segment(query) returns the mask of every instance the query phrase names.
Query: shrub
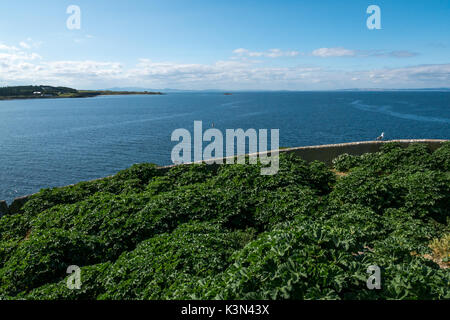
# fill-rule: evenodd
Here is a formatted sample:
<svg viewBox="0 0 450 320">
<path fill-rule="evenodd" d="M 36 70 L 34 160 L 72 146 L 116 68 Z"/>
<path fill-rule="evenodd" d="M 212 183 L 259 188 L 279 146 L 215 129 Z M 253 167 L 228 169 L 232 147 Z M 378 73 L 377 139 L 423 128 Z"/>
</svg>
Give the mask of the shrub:
<svg viewBox="0 0 450 320">
<path fill-rule="evenodd" d="M 241 239 L 245 235 L 241 232 L 226 232 L 217 225 L 206 223 L 192 223 L 181 225 L 172 233 L 161 234 L 143 242 L 134 250 L 121 256 L 110 268 L 105 277 L 106 292 L 100 297 L 104 299 L 162 299 L 168 296 L 177 297 L 177 287 L 180 283 L 195 282 L 201 279 L 218 273 L 224 270 L 229 263 L 229 259 L 232 253 L 242 245 Z"/>
<path fill-rule="evenodd" d="M 27 291 L 57 279 L 64 277 L 67 267 L 71 265 L 75 265 L 82 266 L 99 262 L 103 246 L 95 237 L 73 232 L 58 230 L 60 229 L 51 229 L 45 232 L 32 234 L 28 240 L 21 242 L 14 252 L 4 264 L 0 272 L 1 285 L 0 290 L 8 294 L 17 294 L 23 291 Z"/>
<path fill-rule="evenodd" d="M 141 191 L 148 182 L 153 178 L 163 174 L 154 164 L 135 164 L 131 168 L 121 171 L 115 176 L 102 179 L 79 183 L 75 185 L 71 186 L 49 189 L 44 189 L 34 195 L 24 206 L 22 210 L 28 215 L 35 216 L 47 209 L 59 204 L 70 204 L 78 202 L 98 192 L 116 194 Z"/>
<path fill-rule="evenodd" d="M 358 166 L 359 162 L 360 162 L 359 157 L 351 155 L 344 153 L 333 159 L 332 163 L 334 168 L 339 171 L 344 172 L 346 172 L 355 167 Z"/>
<path fill-rule="evenodd" d="M 336 181 L 334 173 L 321 162 L 308 163 L 292 154 L 281 154 L 279 172 L 272 176 L 261 176 L 261 165 L 179 166 L 161 170 L 150 164 L 136 165 L 112 177 L 61 188 L 46 189 L 33 196 L 18 215 L 0 217 L 0 299 L 327 299 L 449 299 L 449 272 L 441 268 L 447 256 L 450 215 L 450 176 L 448 170 L 449 143 L 432 153 L 423 145 L 411 145 L 405 148 L 398 144 L 383 144 L 379 152 L 357 156 L 342 155 L 334 160 L 335 169 L 350 172 Z M 82 290 L 68 290 L 66 285 L 68 265 L 78 265 L 82 271 Z M 371 265 L 378 265 L 382 271 L 382 290 L 366 289 L 367 269 Z"/>
<path fill-rule="evenodd" d="M 432 161 L 434 165 L 434 167 L 438 170 L 449 172 L 450 170 L 450 142 L 445 142 L 443 145 L 432 154 Z"/>
<path fill-rule="evenodd" d="M 81 288 L 76 290 L 69 289 L 67 286 L 67 278 L 55 283 L 46 284 L 38 288 L 34 289 L 27 294 L 22 293 L 16 297 L 20 299 L 35 300 L 94 300 L 105 291 L 103 284 L 103 278 L 111 264 L 110 262 L 82 267 L 80 272 Z"/>
</svg>

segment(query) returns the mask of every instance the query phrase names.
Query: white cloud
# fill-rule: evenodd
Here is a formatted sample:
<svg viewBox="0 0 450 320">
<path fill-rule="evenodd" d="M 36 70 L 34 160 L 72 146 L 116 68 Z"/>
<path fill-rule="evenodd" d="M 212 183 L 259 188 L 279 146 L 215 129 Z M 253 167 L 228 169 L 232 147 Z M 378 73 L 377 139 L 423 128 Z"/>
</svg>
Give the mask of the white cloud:
<svg viewBox="0 0 450 320">
<path fill-rule="evenodd" d="M 406 50 L 389 51 L 377 50 L 356 50 L 348 49 L 341 47 L 337 47 L 333 48 L 321 48 L 311 51 L 311 55 L 323 58 L 336 57 L 379 57 L 402 58 L 408 58 L 413 57 L 418 55 L 418 53 L 413 52 Z"/>
<path fill-rule="evenodd" d="M 290 89 L 294 90 L 327 89 L 362 87 L 408 88 L 413 87 L 450 87 L 450 64 L 421 65 L 398 68 L 384 68 L 368 70 L 348 71 L 312 66 L 273 67 L 255 63 L 251 60 L 240 59 L 222 60 L 211 64 L 189 63 L 177 63 L 165 61 L 154 61 L 147 59 L 140 59 L 134 66 L 126 67 L 119 62 L 86 60 L 78 61 L 47 61 L 36 53 L 22 51 L 12 46 L 0 45 L 0 81 L 4 84 L 19 84 L 46 83 L 56 85 L 64 85 L 79 88 L 99 88 L 113 86 L 137 86 L 153 88 L 163 88 L 168 87 L 190 89 L 215 88 L 232 89 Z M 249 54 L 245 49 L 236 49 L 235 54 Z M 268 50 L 266 54 L 277 55 L 281 52 Z M 331 54 L 329 50 L 320 54 L 327 56 Z"/>
<path fill-rule="evenodd" d="M 39 48 L 42 44 L 44 42 L 40 41 L 36 41 L 31 38 L 27 38 L 26 40 L 20 42 L 19 45 L 22 49 L 26 50 L 35 49 Z"/>
<path fill-rule="evenodd" d="M 122 64 L 115 62 L 102 62 L 92 61 L 86 60 L 88 61 L 62 61 L 46 62 L 41 65 L 43 69 L 48 75 L 55 76 L 62 75 L 68 77 L 72 76 L 81 77 L 114 77 L 121 76 L 123 71 Z"/>
<path fill-rule="evenodd" d="M 249 50 L 242 48 L 237 48 L 239 49 L 235 49 L 233 52 L 233 53 L 241 55 L 247 55 L 249 52 Z"/>
<path fill-rule="evenodd" d="M 30 49 L 31 47 L 29 44 L 24 41 L 21 41 L 19 44 L 22 48 L 26 49 Z"/>
<path fill-rule="evenodd" d="M 0 51 L 4 51 L 11 52 L 19 51 L 19 49 L 17 47 L 13 46 L 8 46 L 4 44 L 0 43 Z"/>
<path fill-rule="evenodd" d="M 149 83 L 155 87 L 206 88 L 229 88 L 240 89 L 251 88 L 274 89 L 318 89 L 353 88 L 356 82 L 358 87 L 384 87 L 388 88 L 429 87 L 450 87 L 450 64 L 416 66 L 387 69 L 388 68 L 360 71 L 352 71 L 332 70 L 327 68 L 313 67 L 264 67 L 256 66 L 248 62 L 236 61 L 220 61 L 212 65 L 194 64 L 184 64 L 153 62 L 146 60 L 142 60 L 135 69 L 130 70 L 127 77 L 130 81 L 135 76 L 143 83 Z"/>
<path fill-rule="evenodd" d="M 30 77 L 37 69 L 36 62 L 42 58 L 39 54 L 35 53 L 29 53 L 22 51 L 18 48 L 14 46 L 9 46 L 4 44 L 0 44 L 0 75 L 1 79 L 9 80 L 7 79 L 25 79 Z"/>
<path fill-rule="evenodd" d="M 41 59 L 41 56 L 36 53 L 32 53 L 28 54 L 23 52 L 5 53 L 1 53 L 0 51 L 0 61 L 5 62 L 23 61 L 30 60 L 34 60 Z"/>
<path fill-rule="evenodd" d="M 354 74 L 358 74 L 362 77 L 368 78 L 375 83 L 393 82 L 407 84 L 422 84 L 433 83 L 437 86 L 450 87 L 450 64 L 432 64 L 428 65 L 422 65 L 399 68 L 382 69 L 359 72 L 354 72 Z"/>
<path fill-rule="evenodd" d="M 418 53 L 413 52 L 406 50 L 399 50 L 395 51 L 385 52 L 378 53 L 374 53 L 371 55 L 376 56 L 385 57 L 404 58 L 408 58 L 413 57 L 418 55 Z"/>
<path fill-rule="evenodd" d="M 297 51 L 283 51 L 280 49 L 270 49 L 266 51 L 259 52 L 253 51 L 243 48 L 238 48 L 233 51 L 233 53 L 240 56 L 255 57 L 266 57 L 270 58 L 287 57 L 292 57 L 297 56 L 301 53 Z"/>
<path fill-rule="evenodd" d="M 94 39 L 95 37 L 92 35 L 88 34 L 86 35 L 85 35 L 81 37 L 74 38 L 73 41 L 76 43 L 82 43 L 90 39 Z"/>
<path fill-rule="evenodd" d="M 336 47 L 334 48 L 320 48 L 313 51 L 312 50 L 312 55 L 324 58 L 331 57 L 343 57 L 356 56 L 356 52 L 355 50 L 351 50 L 340 47 Z"/>
</svg>

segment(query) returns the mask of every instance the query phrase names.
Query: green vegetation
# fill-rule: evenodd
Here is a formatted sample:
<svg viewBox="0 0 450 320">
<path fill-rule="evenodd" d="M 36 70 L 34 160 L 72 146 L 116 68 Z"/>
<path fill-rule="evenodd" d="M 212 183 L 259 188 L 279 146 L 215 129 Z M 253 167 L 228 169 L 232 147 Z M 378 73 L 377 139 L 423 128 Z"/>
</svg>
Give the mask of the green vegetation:
<svg viewBox="0 0 450 320">
<path fill-rule="evenodd" d="M 142 92 L 120 91 L 111 91 L 89 90 L 80 90 L 64 87 L 40 86 L 13 86 L 9 87 L 0 87 L 0 100 L 24 99 L 39 98 L 78 98 L 93 97 L 101 95 L 133 95 L 142 94 L 146 95 L 157 94 L 162 94 L 159 92 L 150 92 L 146 91 Z"/>
<path fill-rule="evenodd" d="M 9 87 L 0 87 L 0 99 L 26 98 L 47 97 L 56 97 L 60 95 L 69 96 L 78 94 L 78 91 L 74 89 L 65 87 L 39 86 L 13 86 Z"/>
<path fill-rule="evenodd" d="M 292 155 L 281 154 L 279 174 L 261 177 L 258 165 L 229 165 L 215 166 L 201 165 L 179 166 L 163 171 L 150 164 L 136 165 L 109 178 L 60 188 L 42 190 L 25 205 L 21 214 L 6 216 L 0 219 L 0 298 L 8 299 L 450 299 L 450 273 L 444 262 L 448 261 L 450 225 L 450 143 L 446 143 L 432 154 L 424 145 L 412 145 L 405 149 L 395 144 L 386 144 L 380 152 L 357 157 L 341 156 L 334 161 L 335 171 L 346 171 L 346 175 L 337 175 L 321 162 L 307 163 Z M 81 290 L 69 290 L 66 286 L 68 265 L 81 266 Z M 381 290 L 367 290 L 367 269 L 371 264 L 381 267 Z"/>
</svg>

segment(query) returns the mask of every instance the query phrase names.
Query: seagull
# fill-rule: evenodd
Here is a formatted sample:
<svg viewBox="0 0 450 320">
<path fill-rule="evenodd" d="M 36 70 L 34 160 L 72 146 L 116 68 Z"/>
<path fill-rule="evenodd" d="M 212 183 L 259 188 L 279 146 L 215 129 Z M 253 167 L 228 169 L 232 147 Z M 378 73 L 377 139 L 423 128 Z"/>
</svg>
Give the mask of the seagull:
<svg viewBox="0 0 450 320">
<path fill-rule="evenodd" d="M 380 136 L 375 139 L 377 140 L 383 140 L 384 138 L 384 132 L 382 132 Z"/>
</svg>

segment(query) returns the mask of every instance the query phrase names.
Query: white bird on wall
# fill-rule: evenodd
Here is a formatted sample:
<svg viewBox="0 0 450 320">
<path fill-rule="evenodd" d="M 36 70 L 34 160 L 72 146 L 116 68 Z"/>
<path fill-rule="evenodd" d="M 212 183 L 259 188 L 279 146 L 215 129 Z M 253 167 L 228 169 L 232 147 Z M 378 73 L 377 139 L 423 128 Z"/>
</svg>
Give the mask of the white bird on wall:
<svg viewBox="0 0 450 320">
<path fill-rule="evenodd" d="M 384 138 L 384 132 L 382 132 L 380 136 L 375 139 L 377 140 L 383 140 Z"/>
</svg>

